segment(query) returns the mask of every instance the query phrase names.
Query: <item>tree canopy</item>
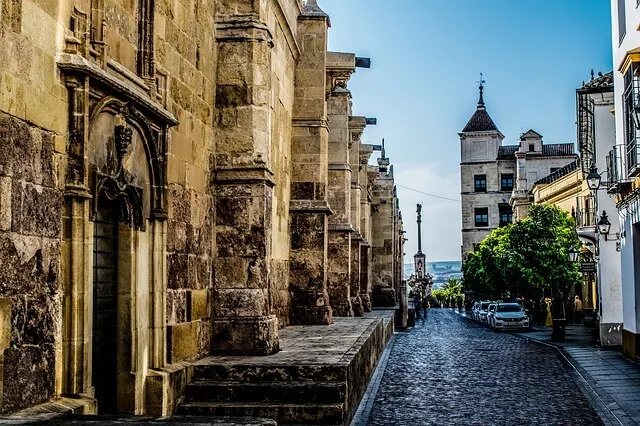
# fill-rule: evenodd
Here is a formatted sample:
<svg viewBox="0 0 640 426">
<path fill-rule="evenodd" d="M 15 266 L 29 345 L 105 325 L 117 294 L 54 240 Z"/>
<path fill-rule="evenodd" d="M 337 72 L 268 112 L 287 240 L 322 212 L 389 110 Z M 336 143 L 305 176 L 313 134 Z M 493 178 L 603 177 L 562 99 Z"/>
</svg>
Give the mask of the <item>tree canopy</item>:
<svg viewBox="0 0 640 426">
<path fill-rule="evenodd" d="M 571 247 L 579 247 L 580 243 L 575 227 L 574 219 L 567 213 L 554 206 L 535 204 L 530 208 L 528 217 L 507 226 L 495 230 L 482 241 L 474 252 L 470 253 L 463 263 L 464 286 L 465 290 L 472 290 L 476 296 L 494 300 L 502 298 L 507 292 L 512 296 L 535 297 L 547 289 L 554 298 L 564 300 L 570 288 L 581 280 L 577 265 L 569 261 L 568 252 Z"/>
<path fill-rule="evenodd" d="M 463 299 L 463 286 L 461 281 L 452 277 L 451 279 L 440 288 L 436 289 L 432 291 L 432 296 L 442 305 L 456 306 L 461 304 Z"/>
</svg>

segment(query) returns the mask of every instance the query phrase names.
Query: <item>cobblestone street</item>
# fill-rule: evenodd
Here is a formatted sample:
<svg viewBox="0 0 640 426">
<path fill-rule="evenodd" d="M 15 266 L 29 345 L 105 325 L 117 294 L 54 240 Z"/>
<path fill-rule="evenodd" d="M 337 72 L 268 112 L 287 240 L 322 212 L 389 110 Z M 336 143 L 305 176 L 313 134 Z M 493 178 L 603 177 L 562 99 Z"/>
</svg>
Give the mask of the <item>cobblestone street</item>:
<svg viewBox="0 0 640 426">
<path fill-rule="evenodd" d="M 368 420 L 369 425 L 475 424 L 581 424 L 596 425 L 602 422 L 552 349 L 506 333 L 496 333 L 447 309 L 430 309 L 426 320 L 418 318 L 415 329 L 397 335 Z"/>
</svg>

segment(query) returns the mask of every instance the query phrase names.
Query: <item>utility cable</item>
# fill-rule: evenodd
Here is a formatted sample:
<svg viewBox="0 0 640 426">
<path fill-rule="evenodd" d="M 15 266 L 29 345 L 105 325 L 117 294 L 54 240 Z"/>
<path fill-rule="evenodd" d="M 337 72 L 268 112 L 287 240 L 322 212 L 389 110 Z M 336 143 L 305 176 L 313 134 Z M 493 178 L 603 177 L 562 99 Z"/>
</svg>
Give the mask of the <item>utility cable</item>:
<svg viewBox="0 0 640 426">
<path fill-rule="evenodd" d="M 449 201 L 460 202 L 460 200 L 458 199 L 454 199 L 441 196 L 432 194 L 418 190 L 408 187 L 398 184 L 396 184 L 396 186 L 412 191 L 436 198 L 445 200 Z"/>
</svg>

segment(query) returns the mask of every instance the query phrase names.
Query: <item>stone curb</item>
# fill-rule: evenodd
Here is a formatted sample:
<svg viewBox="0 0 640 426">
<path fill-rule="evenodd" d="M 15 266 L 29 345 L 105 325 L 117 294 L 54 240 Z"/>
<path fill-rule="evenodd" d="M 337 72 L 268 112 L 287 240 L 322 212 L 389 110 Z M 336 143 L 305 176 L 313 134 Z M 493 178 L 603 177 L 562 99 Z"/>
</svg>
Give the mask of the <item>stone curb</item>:
<svg viewBox="0 0 640 426">
<path fill-rule="evenodd" d="M 371 378 L 364 395 L 352 420 L 349 426 L 365 426 L 367 423 L 378 391 L 390 356 L 391 351 L 395 342 L 396 334 L 394 333 L 387 344 L 381 356 L 377 366 Z"/>
</svg>

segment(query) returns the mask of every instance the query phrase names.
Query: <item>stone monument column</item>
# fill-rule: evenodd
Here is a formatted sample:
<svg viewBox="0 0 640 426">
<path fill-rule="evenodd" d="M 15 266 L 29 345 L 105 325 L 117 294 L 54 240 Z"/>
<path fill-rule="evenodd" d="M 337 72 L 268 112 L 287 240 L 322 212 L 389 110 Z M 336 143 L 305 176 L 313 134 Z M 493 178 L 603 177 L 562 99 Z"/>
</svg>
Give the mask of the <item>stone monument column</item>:
<svg viewBox="0 0 640 426">
<path fill-rule="evenodd" d="M 268 305 L 270 282 L 268 266 L 271 256 L 272 202 L 274 182 L 271 167 L 270 110 L 271 90 L 270 83 L 271 64 L 272 36 L 266 25 L 266 11 L 262 2 L 235 1 L 219 2 L 216 17 L 217 77 L 215 108 L 215 168 L 214 179 L 215 231 L 212 353 L 267 355 L 279 351 L 277 317 L 271 313 Z"/>
<path fill-rule="evenodd" d="M 301 52 L 296 66 L 293 126 L 291 191 L 290 213 L 291 217 L 290 286 L 292 298 L 291 320 L 293 324 L 329 324 L 333 322 L 327 287 L 327 261 L 328 217 L 331 213 L 327 199 L 328 159 L 328 132 L 326 98 L 326 64 L 329 17 L 318 7 L 316 0 L 306 2 L 298 21 L 298 30 Z"/>
</svg>

